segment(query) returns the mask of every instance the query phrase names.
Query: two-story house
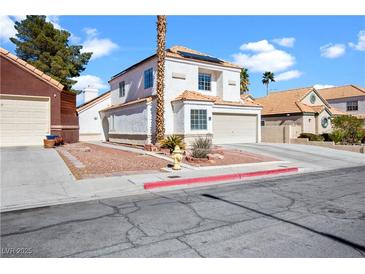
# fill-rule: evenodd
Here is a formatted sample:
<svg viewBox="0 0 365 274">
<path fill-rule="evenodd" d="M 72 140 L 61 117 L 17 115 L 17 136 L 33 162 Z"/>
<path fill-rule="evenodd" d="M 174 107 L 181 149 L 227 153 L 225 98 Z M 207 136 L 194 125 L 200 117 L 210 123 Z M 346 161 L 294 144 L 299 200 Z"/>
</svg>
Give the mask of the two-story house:
<svg viewBox="0 0 365 274">
<path fill-rule="evenodd" d="M 199 136 L 207 136 L 212 138 L 213 142 L 218 144 L 231 143 L 260 142 L 261 136 L 260 124 L 262 107 L 250 98 L 240 96 L 240 67 L 236 65 L 181 46 L 175 46 L 166 50 L 165 69 L 164 118 L 166 135 L 181 135 L 187 143 Z M 100 111 L 105 136 L 111 141 L 124 143 L 141 144 L 154 142 L 155 134 L 156 100 L 156 74 L 157 56 L 153 55 L 113 76 L 109 82 L 111 90 L 111 106 Z"/>
<path fill-rule="evenodd" d="M 365 121 L 365 89 L 361 87 L 354 85 L 344 85 L 346 86 L 341 86 L 323 89 L 320 89 L 319 92 L 323 98 L 325 98 L 330 105 L 350 115 L 353 115 Z"/>
</svg>

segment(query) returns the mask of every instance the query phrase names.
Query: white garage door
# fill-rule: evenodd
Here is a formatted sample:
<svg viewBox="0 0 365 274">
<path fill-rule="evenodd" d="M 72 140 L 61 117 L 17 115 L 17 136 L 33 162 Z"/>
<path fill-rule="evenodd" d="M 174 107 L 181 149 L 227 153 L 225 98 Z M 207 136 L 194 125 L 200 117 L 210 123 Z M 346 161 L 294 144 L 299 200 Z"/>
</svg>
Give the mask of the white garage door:
<svg viewBox="0 0 365 274">
<path fill-rule="evenodd" d="M 241 143 L 255 143 L 257 140 L 257 115 L 242 115 L 232 114 L 214 113 L 213 116 L 213 143 L 218 144 Z"/>
<path fill-rule="evenodd" d="M 45 97 L 32 97 L 24 96 L 1 95 L 0 98 L 0 146 L 19 146 L 38 145 L 42 145 L 45 135 L 49 134 L 50 126 L 50 109 L 49 98 Z"/>
</svg>

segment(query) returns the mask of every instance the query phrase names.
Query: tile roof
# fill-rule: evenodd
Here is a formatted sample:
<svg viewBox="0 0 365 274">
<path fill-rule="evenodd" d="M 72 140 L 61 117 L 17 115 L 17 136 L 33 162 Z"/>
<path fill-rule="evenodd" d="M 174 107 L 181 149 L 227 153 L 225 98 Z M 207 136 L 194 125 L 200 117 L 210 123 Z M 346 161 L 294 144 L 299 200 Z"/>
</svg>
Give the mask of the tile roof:
<svg viewBox="0 0 365 274">
<path fill-rule="evenodd" d="M 365 89 L 361 87 L 354 85 L 346 85 L 344 86 L 343 86 L 328 88 L 318 90 L 319 94 L 324 98 L 327 100 L 331 99 L 335 99 L 351 97 L 360 96 L 365 96 Z"/>
<path fill-rule="evenodd" d="M 0 47 L 0 55 L 12 62 L 25 69 L 40 79 L 55 87 L 56 88 L 61 91 L 64 89 L 64 86 L 60 83 L 36 68 L 18 57 L 12 54 L 8 51 Z"/>
<path fill-rule="evenodd" d="M 307 94 L 314 89 L 311 87 L 307 87 L 305 88 L 301 88 L 284 91 L 276 92 L 271 93 L 267 96 L 255 99 L 255 102 L 263 105 L 262 115 L 284 114 L 289 113 L 315 112 L 309 106 L 304 104 L 300 102 Z"/>
<path fill-rule="evenodd" d="M 110 106 L 99 111 L 100 112 L 109 110 L 121 107 L 123 107 L 131 105 L 140 103 L 146 101 L 146 103 L 150 102 L 157 96 L 153 95 L 151 96 L 146 97 L 135 99 L 137 100 L 130 101 L 125 103 L 117 104 Z"/>
<path fill-rule="evenodd" d="M 348 113 L 342 111 L 336 108 L 332 107 L 330 107 L 329 110 L 333 115 L 348 115 Z"/>
<path fill-rule="evenodd" d="M 255 102 L 251 100 L 242 100 L 237 102 L 231 101 L 225 101 L 221 98 L 217 96 L 214 96 L 204 95 L 198 92 L 192 91 L 188 91 L 186 90 L 172 101 L 200 101 L 211 102 L 215 104 L 216 105 L 223 105 L 238 106 L 242 107 L 243 106 L 261 106 Z"/>
</svg>

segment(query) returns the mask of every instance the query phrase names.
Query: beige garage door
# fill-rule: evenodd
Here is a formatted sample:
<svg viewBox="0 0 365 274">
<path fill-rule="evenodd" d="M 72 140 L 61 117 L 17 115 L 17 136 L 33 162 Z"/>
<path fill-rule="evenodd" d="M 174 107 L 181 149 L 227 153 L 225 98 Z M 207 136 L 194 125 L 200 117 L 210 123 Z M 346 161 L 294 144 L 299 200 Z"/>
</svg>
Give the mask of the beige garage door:
<svg viewBox="0 0 365 274">
<path fill-rule="evenodd" d="M 241 143 L 255 143 L 257 140 L 257 115 L 246 115 L 228 114 L 214 113 L 213 116 L 213 143 L 218 144 Z"/>
<path fill-rule="evenodd" d="M 49 98 L 45 97 L 24 97 L 8 95 L 0 95 L 0 138 L 0 146 L 19 146 L 38 145 L 42 145 L 45 135 L 49 134 L 50 126 L 50 109 Z"/>
</svg>

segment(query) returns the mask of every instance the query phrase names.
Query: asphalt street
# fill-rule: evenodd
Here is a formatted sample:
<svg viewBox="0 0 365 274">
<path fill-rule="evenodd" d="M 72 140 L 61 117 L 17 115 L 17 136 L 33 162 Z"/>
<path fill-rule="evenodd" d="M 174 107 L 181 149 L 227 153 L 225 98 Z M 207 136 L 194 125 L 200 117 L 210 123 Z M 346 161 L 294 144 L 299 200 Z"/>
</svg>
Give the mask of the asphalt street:
<svg viewBox="0 0 365 274">
<path fill-rule="evenodd" d="M 143 195 L 116 198 L 10 212 L 1 214 L 1 257 L 8 257 L 365 257 L 365 166 L 361 166 L 251 181 L 180 190 L 169 192 L 153 192 Z"/>
</svg>

